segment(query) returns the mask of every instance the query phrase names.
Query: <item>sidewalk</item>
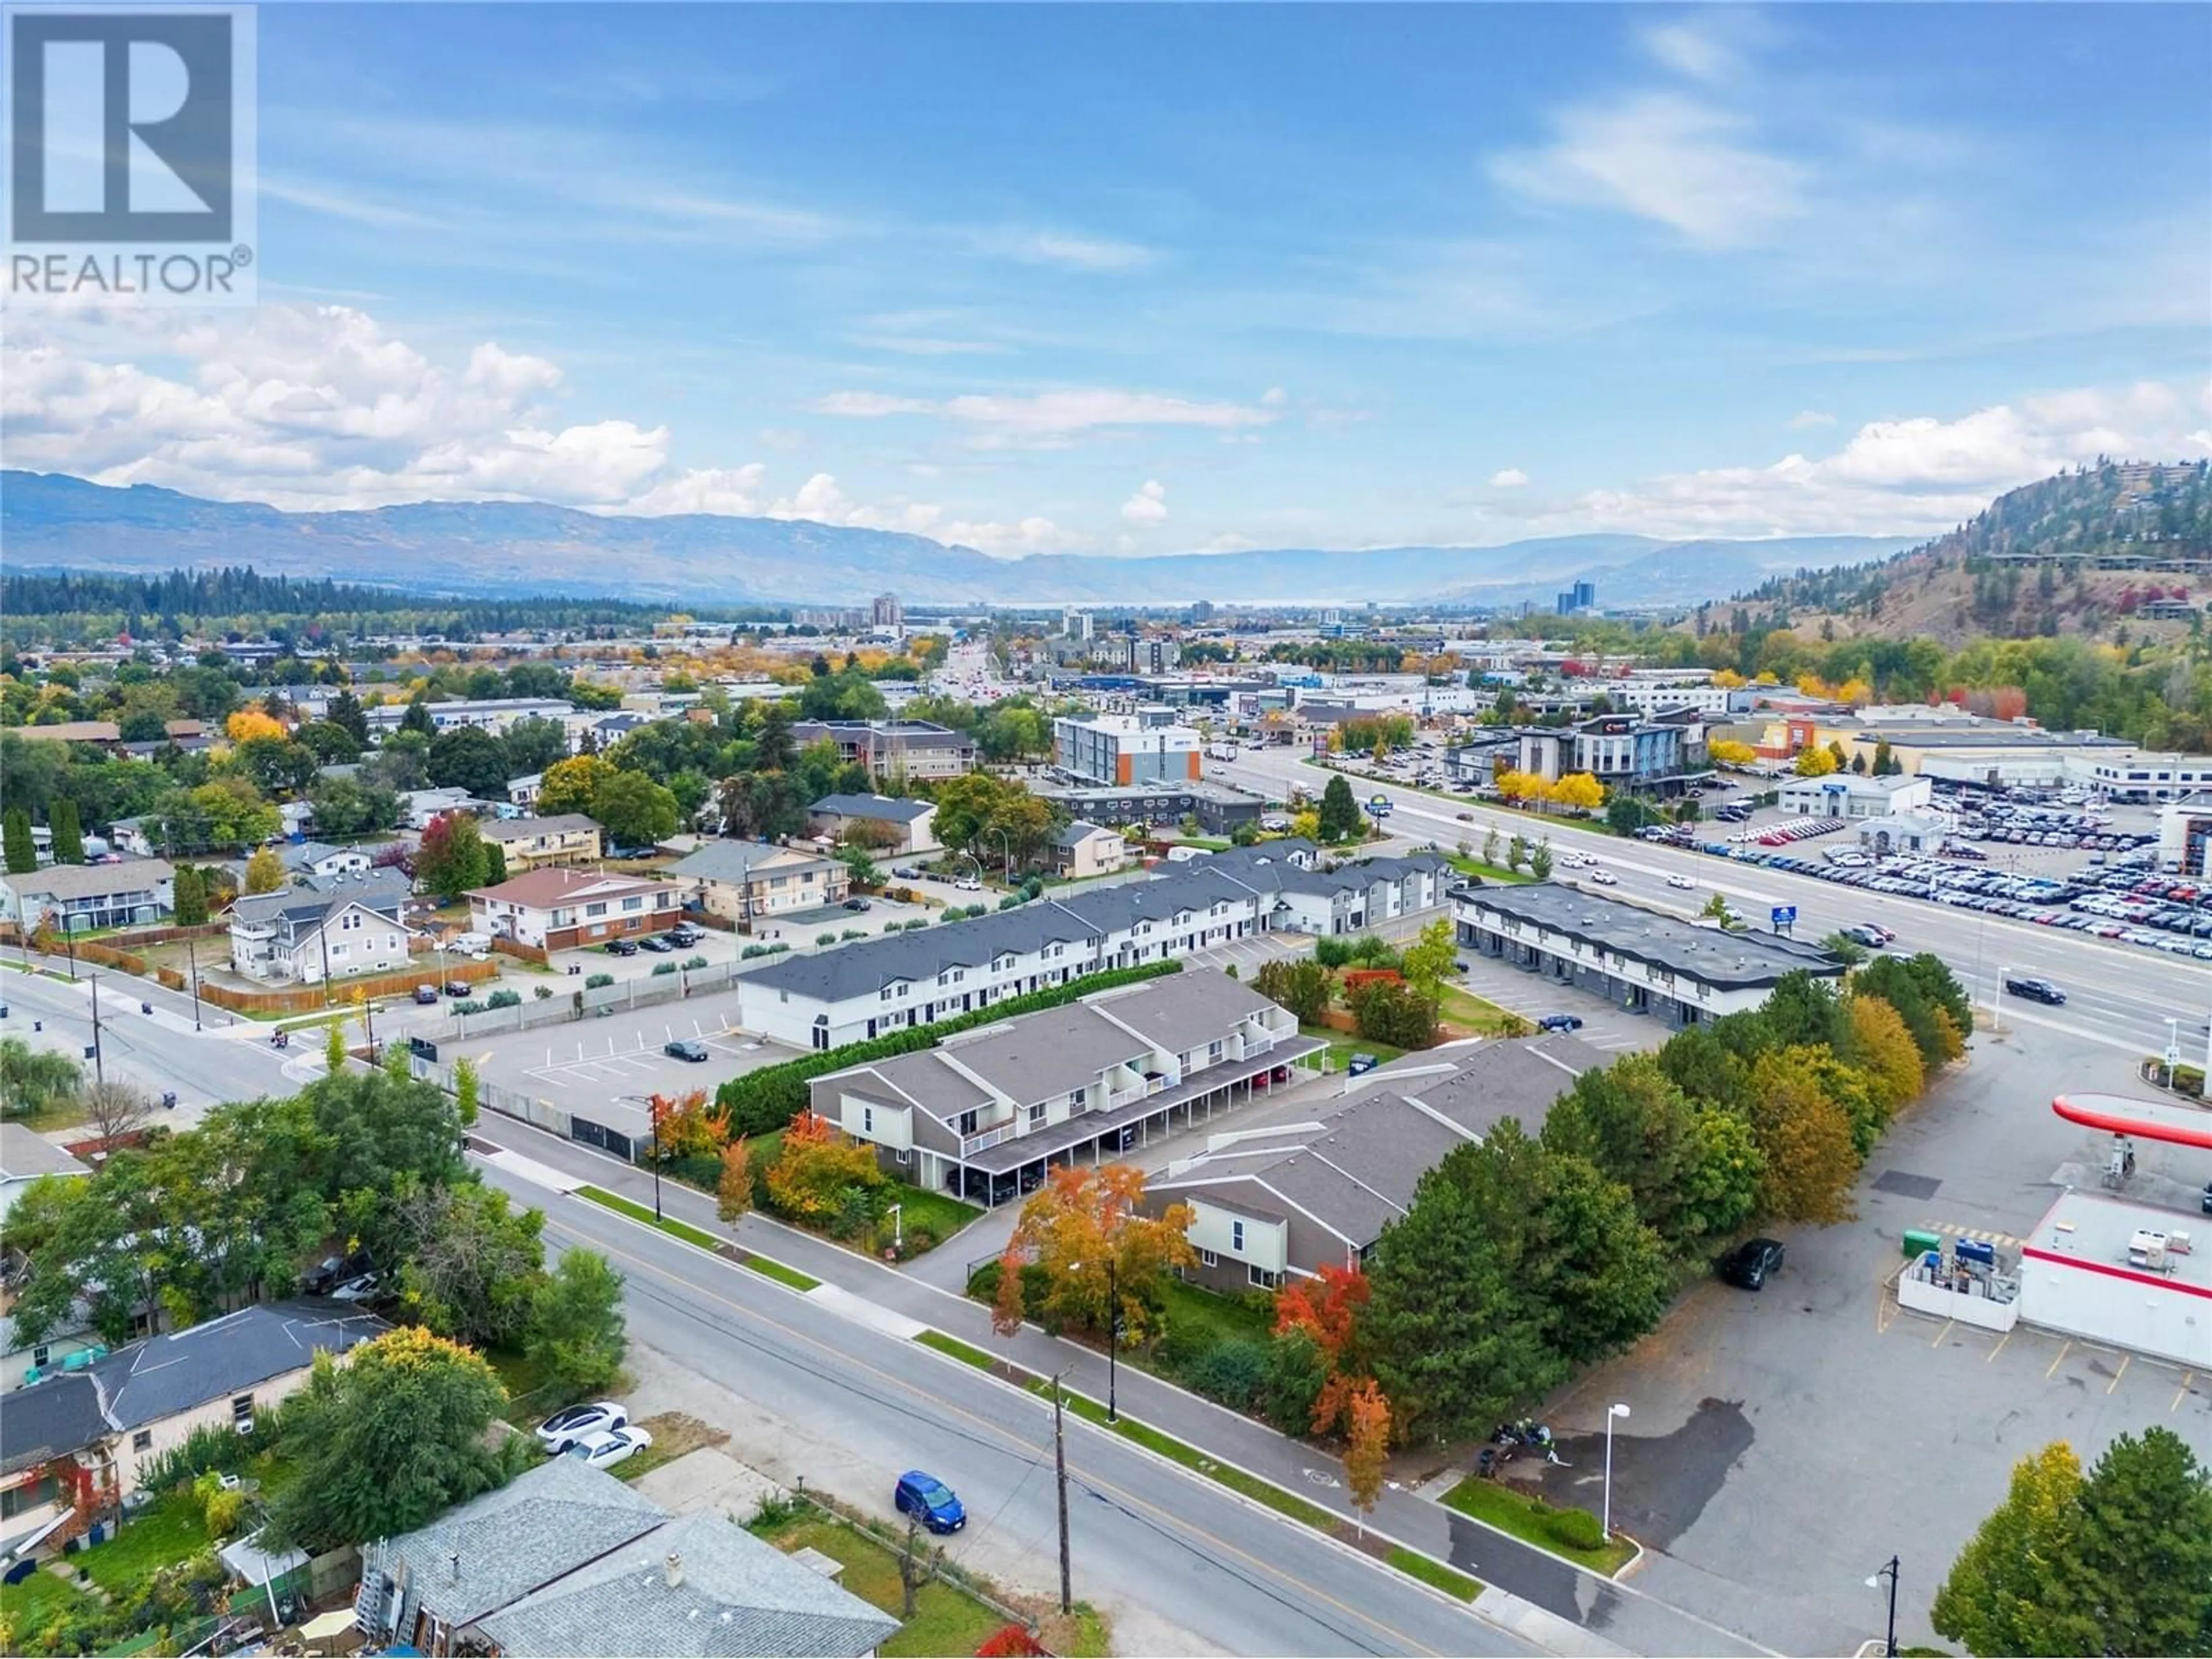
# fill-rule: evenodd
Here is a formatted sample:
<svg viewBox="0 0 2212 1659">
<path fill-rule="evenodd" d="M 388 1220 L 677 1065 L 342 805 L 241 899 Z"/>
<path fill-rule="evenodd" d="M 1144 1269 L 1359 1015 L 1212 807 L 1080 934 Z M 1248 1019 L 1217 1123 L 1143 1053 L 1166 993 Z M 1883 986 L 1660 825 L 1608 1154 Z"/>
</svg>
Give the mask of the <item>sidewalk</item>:
<svg viewBox="0 0 2212 1659">
<path fill-rule="evenodd" d="M 1607 1580 L 1443 1507 L 1431 1494 L 1392 1485 L 1365 1522 L 1366 1529 L 1449 1563 L 1491 1587 L 1480 1609 L 1509 1628 L 1530 1629 L 1547 1615 L 1580 1628 L 1579 1652 L 1615 1647 L 1649 1655 L 1735 1655 L 1767 1650 L 1656 1599 L 1631 1583 Z M 1062 1375 L 1070 1389 L 1102 1401 L 1109 1396 L 1107 1357 L 1027 1325 L 1012 1339 L 994 1334 L 988 1309 L 949 1289 L 850 1252 L 757 1214 L 748 1214 L 733 1231 L 738 1243 L 821 1280 L 1042 1375 Z M 1340 1466 L 1329 1452 L 1304 1444 L 1127 1364 L 1116 1367 L 1115 1390 L 1121 1412 L 1279 1485 L 1348 1521 L 1354 1518 Z M 651 1175 L 512 1120 L 489 1115 L 477 1124 L 477 1135 L 639 1202 L 651 1203 Z M 720 1236 L 726 1233 L 710 1196 L 664 1182 L 665 1212 Z M 987 1237 L 971 1226 L 941 1249 L 956 1279 L 969 1259 L 992 1253 Z"/>
</svg>

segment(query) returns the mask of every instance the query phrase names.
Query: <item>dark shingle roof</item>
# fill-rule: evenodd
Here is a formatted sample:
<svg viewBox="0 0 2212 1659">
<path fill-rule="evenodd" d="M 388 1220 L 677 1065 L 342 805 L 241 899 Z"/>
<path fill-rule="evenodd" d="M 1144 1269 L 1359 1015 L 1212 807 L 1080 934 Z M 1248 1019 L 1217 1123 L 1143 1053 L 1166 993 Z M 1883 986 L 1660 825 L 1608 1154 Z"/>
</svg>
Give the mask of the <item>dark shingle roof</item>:
<svg viewBox="0 0 2212 1659">
<path fill-rule="evenodd" d="M 860 793 L 832 793 L 813 802 L 809 809 L 810 812 L 904 823 L 913 822 L 933 809 L 932 802 Z"/>
<path fill-rule="evenodd" d="M 319 1350 L 339 1354 L 390 1329 L 386 1322 L 344 1303 L 304 1297 L 291 1303 L 256 1305 L 187 1329 L 136 1342 L 94 1365 L 86 1374 L 96 1386 L 109 1422 L 116 1430 L 131 1430 L 219 1399 L 250 1391 L 256 1385 L 304 1368 Z"/>
<path fill-rule="evenodd" d="M 101 1412 L 98 1392 L 88 1373 L 58 1376 L 8 1395 L 5 1412 L 0 1412 L 0 1474 L 12 1474 L 75 1452 L 105 1437 L 110 1426 Z"/>
</svg>

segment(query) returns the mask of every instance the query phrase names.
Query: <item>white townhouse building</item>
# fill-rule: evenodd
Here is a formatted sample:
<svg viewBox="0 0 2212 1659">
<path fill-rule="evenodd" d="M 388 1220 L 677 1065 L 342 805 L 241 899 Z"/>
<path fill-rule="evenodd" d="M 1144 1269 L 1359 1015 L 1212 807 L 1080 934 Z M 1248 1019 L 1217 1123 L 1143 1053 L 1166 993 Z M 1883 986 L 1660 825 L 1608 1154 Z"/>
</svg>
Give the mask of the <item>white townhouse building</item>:
<svg viewBox="0 0 2212 1659">
<path fill-rule="evenodd" d="M 1310 842 L 1281 841 L 1198 859 L 1165 869 L 1152 879 L 1046 899 L 962 922 L 882 937 L 810 955 L 785 957 L 739 979 L 742 1026 L 799 1047 L 825 1050 L 901 1029 L 934 1023 L 1094 973 L 1182 957 L 1263 931 L 1342 935 L 1440 908 L 1455 876 L 1439 856 L 1376 859 L 1324 870 Z"/>
<path fill-rule="evenodd" d="M 904 1180 L 993 1206 L 1040 1184 L 1049 1165 L 1119 1156 L 1161 1135 L 1270 1096 L 1301 1077 L 1295 1067 L 1326 1052 L 1325 1042 L 1301 1036 L 1289 1012 L 1217 970 L 1176 974 L 949 1036 L 938 1047 L 830 1073 L 810 1083 L 811 1109 L 855 1139 L 874 1145 Z"/>
</svg>

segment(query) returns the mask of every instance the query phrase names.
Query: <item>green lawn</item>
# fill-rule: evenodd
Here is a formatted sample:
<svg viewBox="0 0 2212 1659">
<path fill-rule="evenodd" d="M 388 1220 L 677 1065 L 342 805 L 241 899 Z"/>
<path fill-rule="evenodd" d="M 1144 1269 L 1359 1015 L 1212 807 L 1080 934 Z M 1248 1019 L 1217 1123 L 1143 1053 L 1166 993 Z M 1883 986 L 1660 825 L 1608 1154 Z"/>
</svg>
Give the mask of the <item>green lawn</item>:
<svg viewBox="0 0 2212 1659">
<path fill-rule="evenodd" d="M 499 1375 L 507 1392 L 513 1416 L 526 1419 L 542 1418 L 574 1401 L 569 1391 L 550 1382 L 539 1366 L 519 1351 L 494 1349 L 485 1351 L 484 1357 Z M 528 1427 L 528 1421 L 522 1421 L 517 1426 Z"/>
<path fill-rule="evenodd" d="M 1201 1331 L 1215 1340 L 1240 1338 L 1266 1340 L 1273 1331 L 1273 1316 L 1266 1298 L 1259 1296 L 1248 1298 L 1216 1292 L 1178 1279 L 1166 1279 L 1162 1283 L 1163 1328 L 1187 1331 Z"/>
<path fill-rule="evenodd" d="M 82 1553 L 74 1559 L 99 1587 L 117 1596 L 145 1582 L 155 1571 L 182 1561 L 210 1546 L 209 1534 L 196 1512 L 181 1495 L 173 1495 L 125 1524 L 111 1540 Z"/>
<path fill-rule="evenodd" d="M 810 1547 L 842 1563 L 844 1570 L 836 1581 L 842 1587 L 896 1619 L 902 1614 L 902 1600 L 897 1555 L 889 1547 L 835 1520 L 801 1518 L 767 1530 L 764 1536 L 787 1553 Z M 923 1586 L 917 1594 L 915 1615 L 878 1650 L 890 1659 L 908 1655 L 936 1659 L 941 1656 L 968 1656 L 1006 1622 L 988 1607 L 955 1586 L 940 1581 Z"/>
<path fill-rule="evenodd" d="M 1453 986 L 1440 987 L 1439 1012 L 1445 1021 L 1480 1036 L 1515 1035 L 1528 1030 L 1528 1022 L 1495 1004 Z"/>
<path fill-rule="evenodd" d="M 891 1200 L 902 1205 L 901 1223 L 907 1228 L 927 1226 L 940 1244 L 982 1214 L 981 1209 L 945 1194 L 896 1182 L 891 1184 Z"/>
<path fill-rule="evenodd" d="M 1471 1601 L 1482 1592 L 1480 1582 L 1412 1550 L 1394 1544 L 1389 1551 L 1389 1563 L 1397 1570 L 1464 1601 Z"/>
<path fill-rule="evenodd" d="M 1453 854 L 1446 854 L 1446 862 L 1461 873 L 1501 884 L 1519 884 L 1534 881 L 1536 878 L 1528 872 L 1512 870 L 1502 866 L 1486 863 L 1476 858 Z"/>
<path fill-rule="evenodd" d="M 698 1228 L 669 1217 L 656 1220 L 651 1208 L 588 1184 L 574 1188 L 577 1195 L 659 1231 L 703 1250 L 719 1255 L 726 1240 L 720 1240 Z M 739 1265 L 802 1291 L 814 1289 L 819 1282 L 798 1270 L 746 1251 L 738 1257 Z"/>
<path fill-rule="evenodd" d="M 1334 1071 L 1341 1073 L 1354 1053 L 1371 1053 L 1380 1062 L 1401 1058 L 1407 1051 L 1391 1045 L 1341 1032 L 1328 1027 L 1301 1023 L 1299 1029 L 1302 1035 L 1327 1041 L 1331 1064 Z"/>
<path fill-rule="evenodd" d="M 39 1571 L 20 1583 L 0 1587 L 0 1615 L 26 1651 L 56 1619 L 73 1614 L 83 1607 L 85 1599 L 78 1590 L 46 1571 Z"/>
<path fill-rule="evenodd" d="M 1442 1500 L 1449 1507 L 1607 1577 L 1618 1572 L 1635 1553 L 1634 1545 L 1617 1534 L 1609 1543 L 1595 1550 L 1582 1550 L 1563 1544 L 1548 1530 L 1545 1518 L 1556 1511 L 1536 1498 L 1521 1493 L 1505 1483 L 1470 1476 L 1460 1481 Z"/>
</svg>

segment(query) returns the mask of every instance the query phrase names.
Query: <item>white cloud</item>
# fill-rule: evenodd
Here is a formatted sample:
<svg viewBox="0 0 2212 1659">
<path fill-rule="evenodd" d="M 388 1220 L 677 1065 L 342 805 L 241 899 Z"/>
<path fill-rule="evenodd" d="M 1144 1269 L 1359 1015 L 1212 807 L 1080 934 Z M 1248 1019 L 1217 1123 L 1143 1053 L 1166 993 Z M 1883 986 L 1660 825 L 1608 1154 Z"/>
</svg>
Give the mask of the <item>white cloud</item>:
<svg viewBox="0 0 2212 1659">
<path fill-rule="evenodd" d="M 1832 427 L 1836 424 L 1836 416 L 1831 413 L 1808 409 L 1792 416 L 1786 424 L 1791 429 L 1802 429 Z"/>
<path fill-rule="evenodd" d="M 971 442 L 980 447 L 1042 447 L 1065 443 L 1078 434 L 1095 429 L 1143 426 L 1184 426 L 1225 431 L 1268 424 L 1278 417 L 1272 409 L 1223 402 L 1205 403 L 1157 394 L 1099 388 L 1048 392 L 1033 395 L 968 394 L 937 403 L 866 391 L 837 392 L 818 398 L 811 407 L 822 413 L 868 418 L 902 414 L 933 412 L 974 428 Z"/>
<path fill-rule="evenodd" d="M 1529 474 L 1518 468 L 1506 468 L 1493 473 L 1489 481 L 1492 489 L 1516 489 L 1526 486 L 1530 482 Z"/>
<path fill-rule="evenodd" d="M 2087 388 L 2034 396 L 1975 410 L 1953 421 L 1927 416 L 1865 423 L 1834 453 L 1815 459 L 1793 453 L 1766 466 L 1725 467 L 1658 477 L 1625 489 L 1592 491 L 1540 516 L 1547 527 L 1624 529 L 1668 536 L 1750 536 L 1825 533 L 1933 533 L 1972 517 L 2003 491 L 2103 456 L 2171 459 L 2212 454 L 2212 434 L 2197 428 L 2212 406 L 2212 386 L 2185 392 L 2155 381 L 2116 389 Z"/>
<path fill-rule="evenodd" d="M 1260 402 L 1265 407 L 1279 408 L 1287 403 L 1287 393 L 1284 388 L 1279 386 L 1268 388 L 1261 396 Z"/>
<path fill-rule="evenodd" d="M 1127 522 L 1145 526 L 1156 526 L 1165 521 L 1170 514 L 1165 501 L 1165 486 L 1158 481 L 1148 481 L 1120 507 L 1121 516 Z"/>
<path fill-rule="evenodd" d="M 1681 76 L 1708 84 L 1739 79 L 1747 67 L 1745 52 L 1757 29 L 1755 16 L 1735 9 L 1716 9 L 1644 28 L 1638 37 L 1646 52 L 1662 66 Z"/>
<path fill-rule="evenodd" d="M 626 504 L 624 512 L 649 516 L 680 514 L 708 514 L 750 517 L 760 512 L 757 491 L 767 473 L 763 464 L 753 463 L 733 469 L 701 469 L 690 471 L 660 483 Z"/>
<path fill-rule="evenodd" d="M 927 413 L 936 407 L 927 401 L 866 391 L 848 391 L 830 393 L 817 400 L 811 407 L 817 413 L 867 418 L 904 414 Z"/>
<path fill-rule="evenodd" d="M 1650 91 L 1613 103 L 1578 106 L 1556 116 L 1554 142 L 1540 149 L 1505 151 L 1489 158 L 1489 172 L 1500 185 L 1539 201 L 1612 209 L 1662 223 L 1693 242 L 1718 247 L 1759 243 L 1803 211 L 1808 169 L 1756 147 L 1745 118 L 1673 93 Z"/>
<path fill-rule="evenodd" d="M 1042 233 L 1016 238 L 1007 246 L 1013 257 L 1026 263 L 1055 264 L 1085 271 L 1109 271 L 1134 269 L 1150 264 L 1154 257 L 1152 251 L 1137 244 L 1111 240 L 1051 233 Z"/>
</svg>

